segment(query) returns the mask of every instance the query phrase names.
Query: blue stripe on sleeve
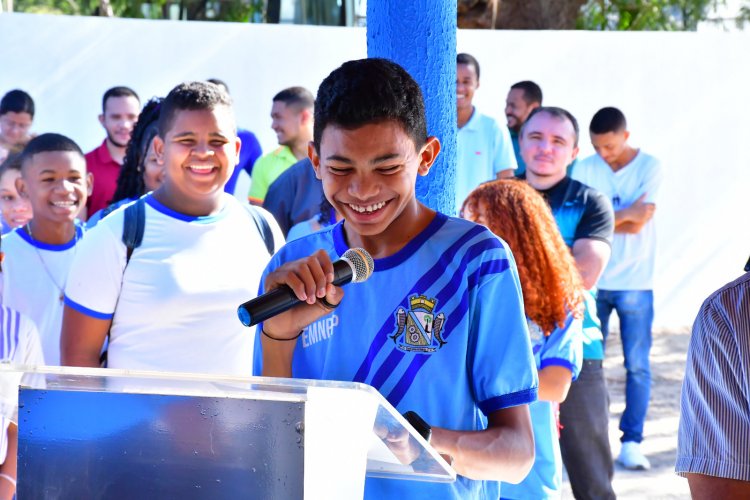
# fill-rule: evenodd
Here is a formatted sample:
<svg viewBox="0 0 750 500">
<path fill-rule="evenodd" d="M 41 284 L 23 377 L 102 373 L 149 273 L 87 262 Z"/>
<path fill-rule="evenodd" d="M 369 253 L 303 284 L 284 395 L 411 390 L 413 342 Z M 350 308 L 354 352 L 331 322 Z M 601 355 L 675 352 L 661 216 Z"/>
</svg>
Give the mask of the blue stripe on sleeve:
<svg viewBox="0 0 750 500">
<path fill-rule="evenodd" d="M 559 366 L 567 369 L 571 371 L 571 374 L 575 374 L 576 370 L 574 364 L 569 361 L 569 360 L 561 358 L 556 358 L 552 357 L 543 359 L 542 358 L 539 369 L 540 371 L 548 366 Z M 573 376 L 574 381 L 577 377 Z"/>
<path fill-rule="evenodd" d="M 8 310 L 4 307 L 0 307 L 0 328 L 2 328 L 2 345 L 0 345 L 0 359 L 4 360 L 9 358 L 6 353 L 7 353 L 9 342 L 9 319 Z"/>
<path fill-rule="evenodd" d="M 64 304 L 79 312 L 96 319 L 107 320 L 112 319 L 115 313 L 103 313 L 95 311 L 75 302 L 66 295 L 64 298 Z"/>
<path fill-rule="evenodd" d="M 468 278 L 468 284 L 469 288 L 473 288 L 478 284 L 481 277 L 494 274 L 499 274 L 505 271 L 509 268 L 509 261 L 506 259 L 494 259 L 496 260 L 487 261 L 482 263 L 479 269 L 473 272 Z"/>
<path fill-rule="evenodd" d="M 21 317 L 20 312 L 14 311 L 15 326 L 14 331 L 14 340 L 11 353 L 10 354 L 11 360 L 15 357 L 17 349 L 19 344 L 20 330 Z"/>
<path fill-rule="evenodd" d="M 536 387 L 508 394 L 487 399 L 479 403 L 479 407 L 485 415 L 488 415 L 495 411 L 515 406 L 532 403 L 538 399 L 537 396 L 538 389 Z"/>
<path fill-rule="evenodd" d="M 7 311 L 4 307 L 0 307 L 0 334 L 2 334 L 2 338 L 0 338 L 2 341 L 0 344 L 0 359 L 7 359 L 5 353 L 6 347 L 8 344 L 8 328 L 6 324 L 6 311 Z"/>
<path fill-rule="evenodd" d="M 20 333 L 21 314 L 17 311 L 6 307 L 0 307 L 0 360 L 13 360 L 16 354 L 18 348 Z"/>
</svg>

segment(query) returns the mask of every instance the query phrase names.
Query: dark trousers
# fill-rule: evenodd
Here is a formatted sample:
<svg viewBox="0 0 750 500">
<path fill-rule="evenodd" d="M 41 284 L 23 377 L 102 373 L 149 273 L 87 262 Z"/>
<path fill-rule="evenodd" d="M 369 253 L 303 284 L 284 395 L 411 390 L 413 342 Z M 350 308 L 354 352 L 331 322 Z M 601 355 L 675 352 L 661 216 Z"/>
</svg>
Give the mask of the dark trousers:
<svg viewBox="0 0 750 500">
<path fill-rule="evenodd" d="M 560 437 L 561 454 L 575 498 L 579 500 L 616 498 L 611 485 L 614 469 L 608 434 L 609 400 L 601 360 L 584 359 L 582 369 L 576 381 L 572 383 L 566 399 L 560 406 L 560 422 L 562 426 Z"/>
</svg>

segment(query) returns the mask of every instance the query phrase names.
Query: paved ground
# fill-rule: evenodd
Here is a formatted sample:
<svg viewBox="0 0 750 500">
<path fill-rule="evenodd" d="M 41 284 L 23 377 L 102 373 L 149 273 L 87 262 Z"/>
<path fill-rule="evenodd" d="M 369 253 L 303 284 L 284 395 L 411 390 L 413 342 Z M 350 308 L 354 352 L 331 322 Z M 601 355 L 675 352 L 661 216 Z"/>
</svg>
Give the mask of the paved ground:
<svg viewBox="0 0 750 500">
<path fill-rule="evenodd" d="M 645 429 L 645 438 L 642 447 L 652 464 L 651 470 L 636 472 L 616 467 L 613 485 L 619 499 L 689 499 L 689 489 L 686 480 L 675 475 L 673 471 L 676 451 L 680 392 L 689 337 L 689 332 L 655 332 L 652 350 L 652 393 Z M 624 383 L 625 373 L 622 363 L 622 352 L 618 334 L 614 332 L 608 340 L 605 368 L 611 400 L 610 438 L 613 454 L 619 453 L 619 419 L 624 407 Z M 564 484 L 563 498 L 573 499 L 567 480 Z"/>
</svg>

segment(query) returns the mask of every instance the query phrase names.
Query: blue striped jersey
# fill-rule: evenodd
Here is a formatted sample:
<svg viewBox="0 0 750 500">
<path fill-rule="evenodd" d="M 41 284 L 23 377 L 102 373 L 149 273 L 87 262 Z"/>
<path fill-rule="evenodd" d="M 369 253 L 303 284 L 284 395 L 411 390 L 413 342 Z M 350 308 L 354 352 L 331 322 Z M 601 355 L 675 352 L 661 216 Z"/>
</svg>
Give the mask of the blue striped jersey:
<svg viewBox="0 0 750 500">
<path fill-rule="evenodd" d="M 21 317 L 19 313 L 2 306 L 0 309 L 0 361 L 5 362 L 12 362 L 18 349 L 21 321 Z M 0 415 L 0 463 L 4 462 L 6 457 L 8 445 L 7 432 L 8 427 L 11 421 L 8 414 L 7 415 Z M 2 383 L 3 392 L 13 389 L 12 384 L 8 384 Z M 12 394 L 2 394 L 3 404 L 7 398 L 12 398 Z M 8 375 L 3 374 L 2 377 L 8 377 Z"/>
<path fill-rule="evenodd" d="M 297 343 L 293 363 L 293 377 L 360 382 L 373 386 L 400 412 L 415 411 L 431 425 L 456 430 L 480 430 L 486 427 L 486 415 L 498 410 L 535 401 L 538 383 L 515 262 L 507 246 L 483 226 L 438 213 L 427 227 L 403 248 L 391 256 L 375 260 L 375 271 L 367 282 L 347 286 L 344 300 L 335 311 L 307 327 Z M 498 498 L 499 483 L 475 481 L 460 477 L 453 485 L 374 479 L 367 479 L 366 498 Z M 335 261 L 348 249 L 343 230 L 344 222 L 288 243 L 274 256 L 265 274 L 286 262 L 307 256 L 322 247 Z M 261 374 L 261 342 L 257 334 L 254 372 Z"/>
<path fill-rule="evenodd" d="M 535 445 L 535 459 L 533 467 L 525 479 L 519 484 L 502 484 L 502 499 L 550 498 L 559 498 L 562 485 L 562 461 L 559 443 L 559 434 L 556 417 L 558 406 L 549 401 L 539 400 L 529 406 L 534 435 Z M 576 380 L 581 369 L 583 357 L 582 328 L 582 321 L 569 313 L 562 327 L 558 327 L 545 337 L 540 327 L 530 320 L 529 328 L 537 367 L 540 371 L 549 366 L 560 366 L 571 371 L 572 380 Z"/>
<path fill-rule="evenodd" d="M 5 363 L 24 365 L 43 365 L 44 361 L 41 344 L 36 327 L 30 319 L 17 311 L 6 306 L 0 306 L 0 362 Z M 5 461 L 8 446 L 7 435 L 8 425 L 13 421 L 17 421 L 18 389 L 22 379 L 22 372 L 5 372 L 0 375 L 0 465 Z M 33 377 L 25 376 L 24 385 L 41 387 L 43 383 L 39 376 Z"/>
<path fill-rule="evenodd" d="M 746 481 L 750 481 L 750 272 L 715 292 L 704 302 L 694 323 L 688 353 L 685 376 L 682 388 L 676 471 L 679 475 L 694 473 Z"/>
<path fill-rule="evenodd" d="M 21 329 L 21 324 L 22 318 L 19 312 L 4 306 L 0 306 L 0 361 L 7 362 L 13 361 L 18 348 Z"/>
</svg>

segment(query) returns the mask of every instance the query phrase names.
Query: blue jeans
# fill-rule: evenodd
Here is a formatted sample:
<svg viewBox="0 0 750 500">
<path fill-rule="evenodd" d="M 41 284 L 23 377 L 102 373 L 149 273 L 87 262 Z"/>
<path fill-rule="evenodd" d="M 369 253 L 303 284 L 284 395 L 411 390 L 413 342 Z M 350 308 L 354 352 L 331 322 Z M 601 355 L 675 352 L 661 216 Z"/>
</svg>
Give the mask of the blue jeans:
<svg viewBox="0 0 750 500">
<path fill-rule="evenodd" d="M 619 429 L 623 432 L 621 442 L 631 441 L 639 443 L 643 440 L 643 429 L 650 396 L 651 375 L 649 358 L 652 341 L 653 303 L 653 290 L 636 290 L 616 291 L 599 289 L 597 296 L 597 309 L 605 342 L 609 331 L 609 319 L 613 309 L 617 312 L 620 323 L 620 331 L 626 371 L 626 406 L 620 421 Z"/>
</svg>

